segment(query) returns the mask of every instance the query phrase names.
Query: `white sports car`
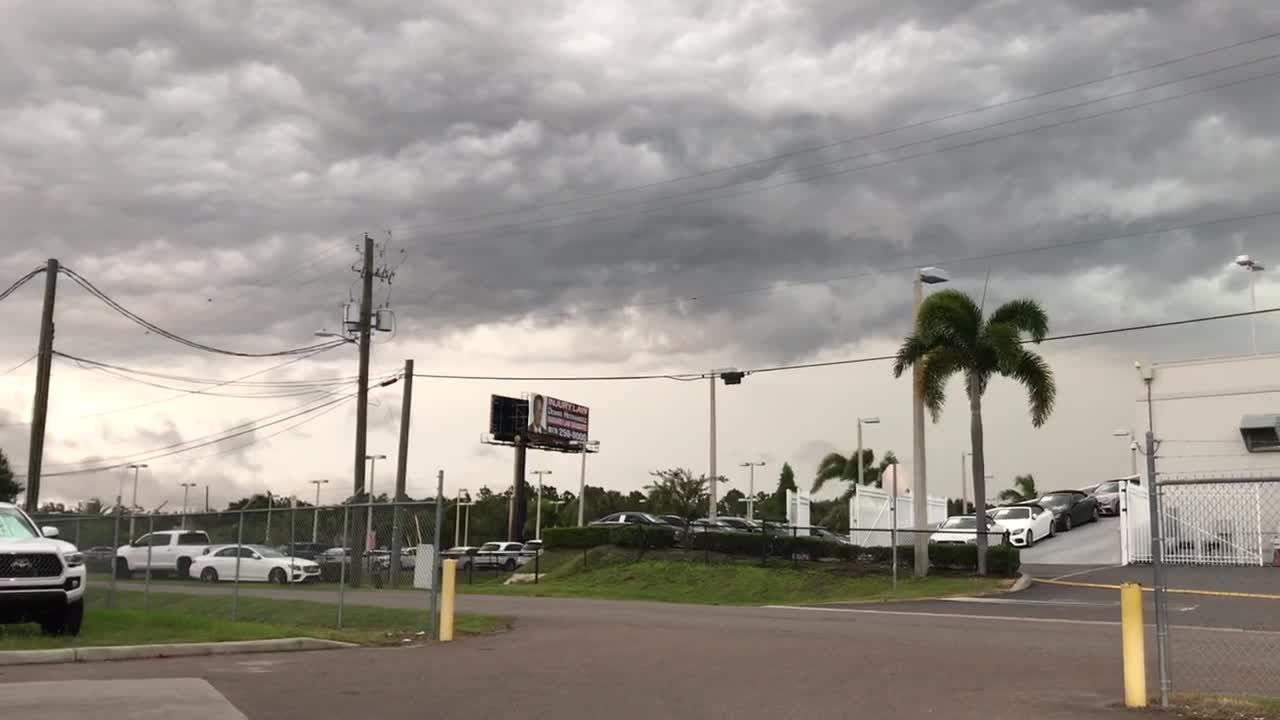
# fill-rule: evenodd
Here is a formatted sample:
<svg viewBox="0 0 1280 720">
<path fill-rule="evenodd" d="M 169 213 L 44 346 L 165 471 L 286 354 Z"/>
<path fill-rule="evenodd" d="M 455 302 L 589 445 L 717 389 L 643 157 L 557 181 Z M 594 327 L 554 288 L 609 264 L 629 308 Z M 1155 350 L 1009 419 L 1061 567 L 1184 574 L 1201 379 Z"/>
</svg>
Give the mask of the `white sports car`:
<svg viewBox="0 0 1280 720">
<path fill-rule="evenodd" d="M 235 581 L 237 571 L 237 559 L 239 564 L 239 580 L 249 582 L 267 582 L 279 584 L 295 583 L 318 579 L 320 575 L 320 564 L 301 558 L 286 556 L 273 548 L 261 545 L 225 545 L 209 547 L 208 552 L 192 561 L 189 572 L 191 577 L 207 582 Z"/>
<path fill-rule="evenodd" d="M 1035 542 L 1054 535 L 1054 516 L 1052 512 L 1039 505 L 1031 504 L 999 507 L 988 511 L 990 518 L 1009 531 L 1010 541 L 1015 547 L 1031 547 Z"/>
</svg>

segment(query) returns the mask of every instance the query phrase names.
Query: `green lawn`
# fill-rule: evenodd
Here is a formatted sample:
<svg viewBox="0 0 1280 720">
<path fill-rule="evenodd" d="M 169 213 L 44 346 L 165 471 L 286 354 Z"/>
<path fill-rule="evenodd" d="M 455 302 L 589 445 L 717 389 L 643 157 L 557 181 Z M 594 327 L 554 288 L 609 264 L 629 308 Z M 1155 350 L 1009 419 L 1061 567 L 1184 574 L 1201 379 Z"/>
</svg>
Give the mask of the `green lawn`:
<svg viewBox="0 0 1280 720">
<path fill-rule="evenodd" d="M 882 575 L 851 577 L 834 568 L 808 567 L 796 570 L 784 564 L 764 567 L 752 563 L 726 564 L 662 558 L 660 553 L 651 553 L 651 558 L 637 561 L 633 552 L 599 549 L 589 552 L 584 570 L 581 551 L 543 577 L 538 585 L 458 585 L 462 593 L 643 600 L 700 604 L 749 605 L 902 599 L 987 592 L 1000 588 L 1005 581 L 995 578 L 936 576 L 918 580 L 901 576 L 896 593 L 891 590 L 892 578 Z"/>
<path fill-rule="evenodd" d="M 91 593 L 82 632 L 78 638 L 44 638 L 36 625 L 0 626 L 0 650 L 37 649 L 82 646 L 245 640 L 303 636 L 373 645 L 401 645 L 406 638 L 416 642 L 426 622 L 426 611 L 349 605 L 344 608 L 342 631 L 337 629 L 335 604 L 240 597 L 238 622 L 230 621 L 231 598 L 175 594 L 153 590 L 150 594 L 150 611 L 143 611 L 143 593 L 119 591 L 117 609 L 106 609 L 106 591 L 94 588 Z M 509 621 L 490 615 L 458 615 L 455 626 L 457 635 L 489 633 L 509 628 Z"/>
</svg>

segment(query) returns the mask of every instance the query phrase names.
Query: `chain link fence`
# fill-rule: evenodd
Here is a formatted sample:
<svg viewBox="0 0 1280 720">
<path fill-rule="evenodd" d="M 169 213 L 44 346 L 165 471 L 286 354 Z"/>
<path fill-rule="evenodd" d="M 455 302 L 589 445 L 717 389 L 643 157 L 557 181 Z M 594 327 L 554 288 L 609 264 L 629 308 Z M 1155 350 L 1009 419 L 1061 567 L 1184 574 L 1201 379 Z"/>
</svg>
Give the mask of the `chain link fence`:
<svg viewBox="0 0 1280 720">
<path fill-rule="evenodd" d="M 1280 478 L 1195 475 L 1162 475 L 1157 482 L 1158 529 L 1156 542 L 1160 548 L 1156 578 L 1157 643 L 1163 643 L 1162 694 L 1196 693 L 1280 697 Z M 1178 613 L 1187 607 L 1214 618 L 1217 628 L 1178 623 Z"/>
<path fill-rule="evenodd" d="M 180 514 L 134 513 L 119 510 L 101 515 L 34 514 L 38 526 L 57 528 L 59 537 L 73 543 L 84 553 L 88 573 L 86 603 L 87 607 L 152 607 L 152 594 L 170 592 L 230 595 L 232 620 L 237 618 L 242 590 L 269 588 L 295 593 L 300 600 L 336 601 L 333 624 L 340 628 L 349 590 L 422 588 L 433 577 L 438 578 L 442 552 L 430 557 L 420 555 L 426 546 L 441 547 L 453 539 L 437 535 L 437 503 L 427 502 L 363 503 L 316 507 L 277 507 Z"/>
</svg>

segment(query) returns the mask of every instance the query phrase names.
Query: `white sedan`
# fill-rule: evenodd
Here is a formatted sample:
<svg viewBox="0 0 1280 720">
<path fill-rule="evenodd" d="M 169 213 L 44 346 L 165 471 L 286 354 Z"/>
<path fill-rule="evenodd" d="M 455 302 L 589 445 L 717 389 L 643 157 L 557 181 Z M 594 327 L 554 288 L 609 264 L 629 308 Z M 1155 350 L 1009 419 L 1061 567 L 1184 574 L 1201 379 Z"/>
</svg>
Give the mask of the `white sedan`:
<svg viewBox="0 0 1280 720">
<path fill-rule="evenodd" d="M 976 522 L 973 515 L 959 515 L 948 518 L 930 537 L 929 541 L 935 543 L 972 544 L 977 542 Z M 988 517 L 986 532 L 988 545 L 995 545 L 1003 543 L 1006 529 Z"/>
<path fill-rule="evenodd" d="M 1038 541 L 1054 535 L 1054 513 L 1039 505 L 1017 505 L 1000 507 L 988 511 L 989 517 L 998 524 L 1008 530 L 1011 544 L 1020 547 L 1029 547 Z"/>
<path fill-rule="evenodd" d="M 190 576 L 205 582 L 235 581 L 237 571 L 237 559 L 239 563 L 239 580 L 249 582 L 267 582 L 279 584 L 295 583 L 318 579 L 320 575 L 320 564 L 301 558 L 287 556 L 270 547 L 259 545 L 227 545 L 210 547 L 207 553 L 193 560 L 189 570 Z"/>
</svg>

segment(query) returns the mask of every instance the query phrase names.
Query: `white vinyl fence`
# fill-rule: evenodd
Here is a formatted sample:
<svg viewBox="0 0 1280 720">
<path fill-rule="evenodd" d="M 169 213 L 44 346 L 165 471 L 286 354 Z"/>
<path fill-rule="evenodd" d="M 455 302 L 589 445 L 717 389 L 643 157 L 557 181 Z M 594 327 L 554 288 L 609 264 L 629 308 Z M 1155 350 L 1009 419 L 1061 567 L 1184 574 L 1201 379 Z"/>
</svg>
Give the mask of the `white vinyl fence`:
<svg viewBox="0 0 1280 720">
<path fill-rule="evenodd" d="M 1280 531 L 1280 480 L 1261 478 L 1190 478 L 1168 476 L 1159 478 L 1163 563 L 1176 565 L 1259 566 L 1272 562 L 1276 540 Z M 1121 523 L 1122 563 L 1151 563 L 1149 508 L 1147 490 L 1140 486 L 1128 486 L 1121 495 Z"/>
<path fill-rule="evenodd" d="M 811 501 L 810 492 L 803 490 L 788 490 L 786 494 L 788 524 L 793 527 L 804 528 L 811 526 Z"/>
<path fill-rule="evenodd" d="M 860 486 L 849 502 L 850 530 L 850 540 L 857 546 L 887 546 L 891 543 L 889 532 L 893 526 L 892 499 L 890 494 L 881 489 Z M 897 525 L 899 529 L 912 528 L 914 498 L 908 494 L 897 497 Z M 947 519 L 947 504 L 944 498 L 928 497 L 927 502 L 928 522 L 931 528 Z"/>
</svg>

